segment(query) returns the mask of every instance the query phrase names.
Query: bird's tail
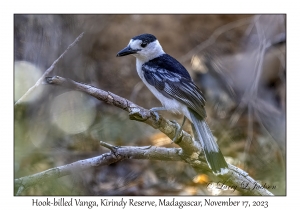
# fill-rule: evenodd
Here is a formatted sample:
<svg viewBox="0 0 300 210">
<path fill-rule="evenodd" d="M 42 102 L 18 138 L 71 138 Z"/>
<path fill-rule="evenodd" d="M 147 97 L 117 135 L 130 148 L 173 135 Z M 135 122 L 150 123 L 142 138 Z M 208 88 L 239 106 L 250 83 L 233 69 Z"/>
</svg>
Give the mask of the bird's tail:
<svg viewBox="0 0 300 210">
<path fill-rule="evenodd" d="M 223 155 L 220 150 L 205 120 L 200 117 L 197 113 L 190 109 L 189 110 L 190 114 L 192 122 L 193 122 L 193 126 L 192 126 L 195 137 L 200 143 L 205 155 L 207 162 L 209 166 L 212 170 L 214 174 L 218 175 L 220 174 L 224 174 L 228 172 L 228 166 L 225 160 Z"/>
</svg>

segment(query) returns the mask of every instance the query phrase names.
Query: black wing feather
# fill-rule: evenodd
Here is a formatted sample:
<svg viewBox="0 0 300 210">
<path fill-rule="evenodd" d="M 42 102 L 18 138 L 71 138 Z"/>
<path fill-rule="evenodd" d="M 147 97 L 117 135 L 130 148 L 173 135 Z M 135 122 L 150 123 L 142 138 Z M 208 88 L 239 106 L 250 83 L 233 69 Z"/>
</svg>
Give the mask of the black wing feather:
<svg viewBox="0 0 300 210">
<path fill-rule="evenodd" d="M 205 104 L 205 99 L 200 90 L 193 82 L 190 77 L 186 69 L 176 60 L 170 56 L 162 56 L 147 62 L 148 63 L 143 64 L 142 69 L 145 79 L 149 84 L 153 86 L 165 96 L 170 98 L 174 98 L 193 110 L 199 114 L 202 118 L 206 118 L 206 113 L 204 108 Z M 158 59 L 161 62 L 157 62 Z M 163 59 L 160 58 L 163 57 Z"/>
</svg>

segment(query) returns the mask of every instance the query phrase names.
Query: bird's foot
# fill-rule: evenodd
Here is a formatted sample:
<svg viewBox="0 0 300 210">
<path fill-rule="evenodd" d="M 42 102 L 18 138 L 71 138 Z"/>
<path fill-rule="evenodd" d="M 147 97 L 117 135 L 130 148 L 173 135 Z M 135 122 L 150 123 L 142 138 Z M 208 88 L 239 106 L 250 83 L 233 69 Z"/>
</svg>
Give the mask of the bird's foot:
<svg viewBox="0 0 300 210">
<path fill-rule="evenodd" d="M 174 120 L 169 120 L 174 123 L 176 127 L 175 135 L 172 140 L 172 142 L 176 143 L 177 139 L 179 138 L 182 131 L 182 126 L 181 126 Z"/>
<path fill-rule="evenodd" d="M 166 110 L 165 107 L 154 107 L 150 109 L 151 114 L 155 116 L 155 119 L 157 123 L 159 120 L 159 115 L 157 111 Z"/>
<path fill-rule="evenodd" d="M 155 121 L 158 122 L 159 120 L 159 115 L 157 111 L 153 111 L 150 109 L 151 116 L 152 115 L 156 116 L 155 117 Z"/>
</svg>

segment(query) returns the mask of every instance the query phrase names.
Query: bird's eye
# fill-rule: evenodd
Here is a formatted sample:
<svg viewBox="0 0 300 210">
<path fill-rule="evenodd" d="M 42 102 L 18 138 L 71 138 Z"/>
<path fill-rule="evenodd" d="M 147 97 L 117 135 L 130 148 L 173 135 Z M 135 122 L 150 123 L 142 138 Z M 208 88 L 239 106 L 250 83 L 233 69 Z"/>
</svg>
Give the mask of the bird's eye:
<svg viewBox="0 0 300 210">
<path fill-rule="evenodd" d="M 141 47 L 145 48 L 147 45 L 146 41 L 145 43 L 144 41 L 142 44 L 141 42 Z"/>
</svg>

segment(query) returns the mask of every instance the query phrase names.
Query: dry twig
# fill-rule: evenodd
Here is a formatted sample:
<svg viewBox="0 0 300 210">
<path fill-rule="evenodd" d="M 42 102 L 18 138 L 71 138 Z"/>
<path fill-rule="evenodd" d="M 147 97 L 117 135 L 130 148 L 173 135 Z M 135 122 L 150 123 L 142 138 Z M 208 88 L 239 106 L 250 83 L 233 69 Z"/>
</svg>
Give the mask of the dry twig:
<svg viewBox="0 0 300 210">
<path fill-rule="evenodd" d="M 15 104 L 15 106 L 16 106 L 22 103 L 27 96 L 34 91 L 34 89 L 38 87 L 41 83 L 42 84 L 46 76 L 47 77 L 52 72 L 56 65 L 74 45 L 76 45 L 83 36 L 84 32 L 82 32 L 75 40 L 72 44 L 70 44 L 66 50 L 55 60 L 52 64 L 44 73 L 41 77 L 35 84 L 35 85 L 30 88 Z"/>
</svg>

